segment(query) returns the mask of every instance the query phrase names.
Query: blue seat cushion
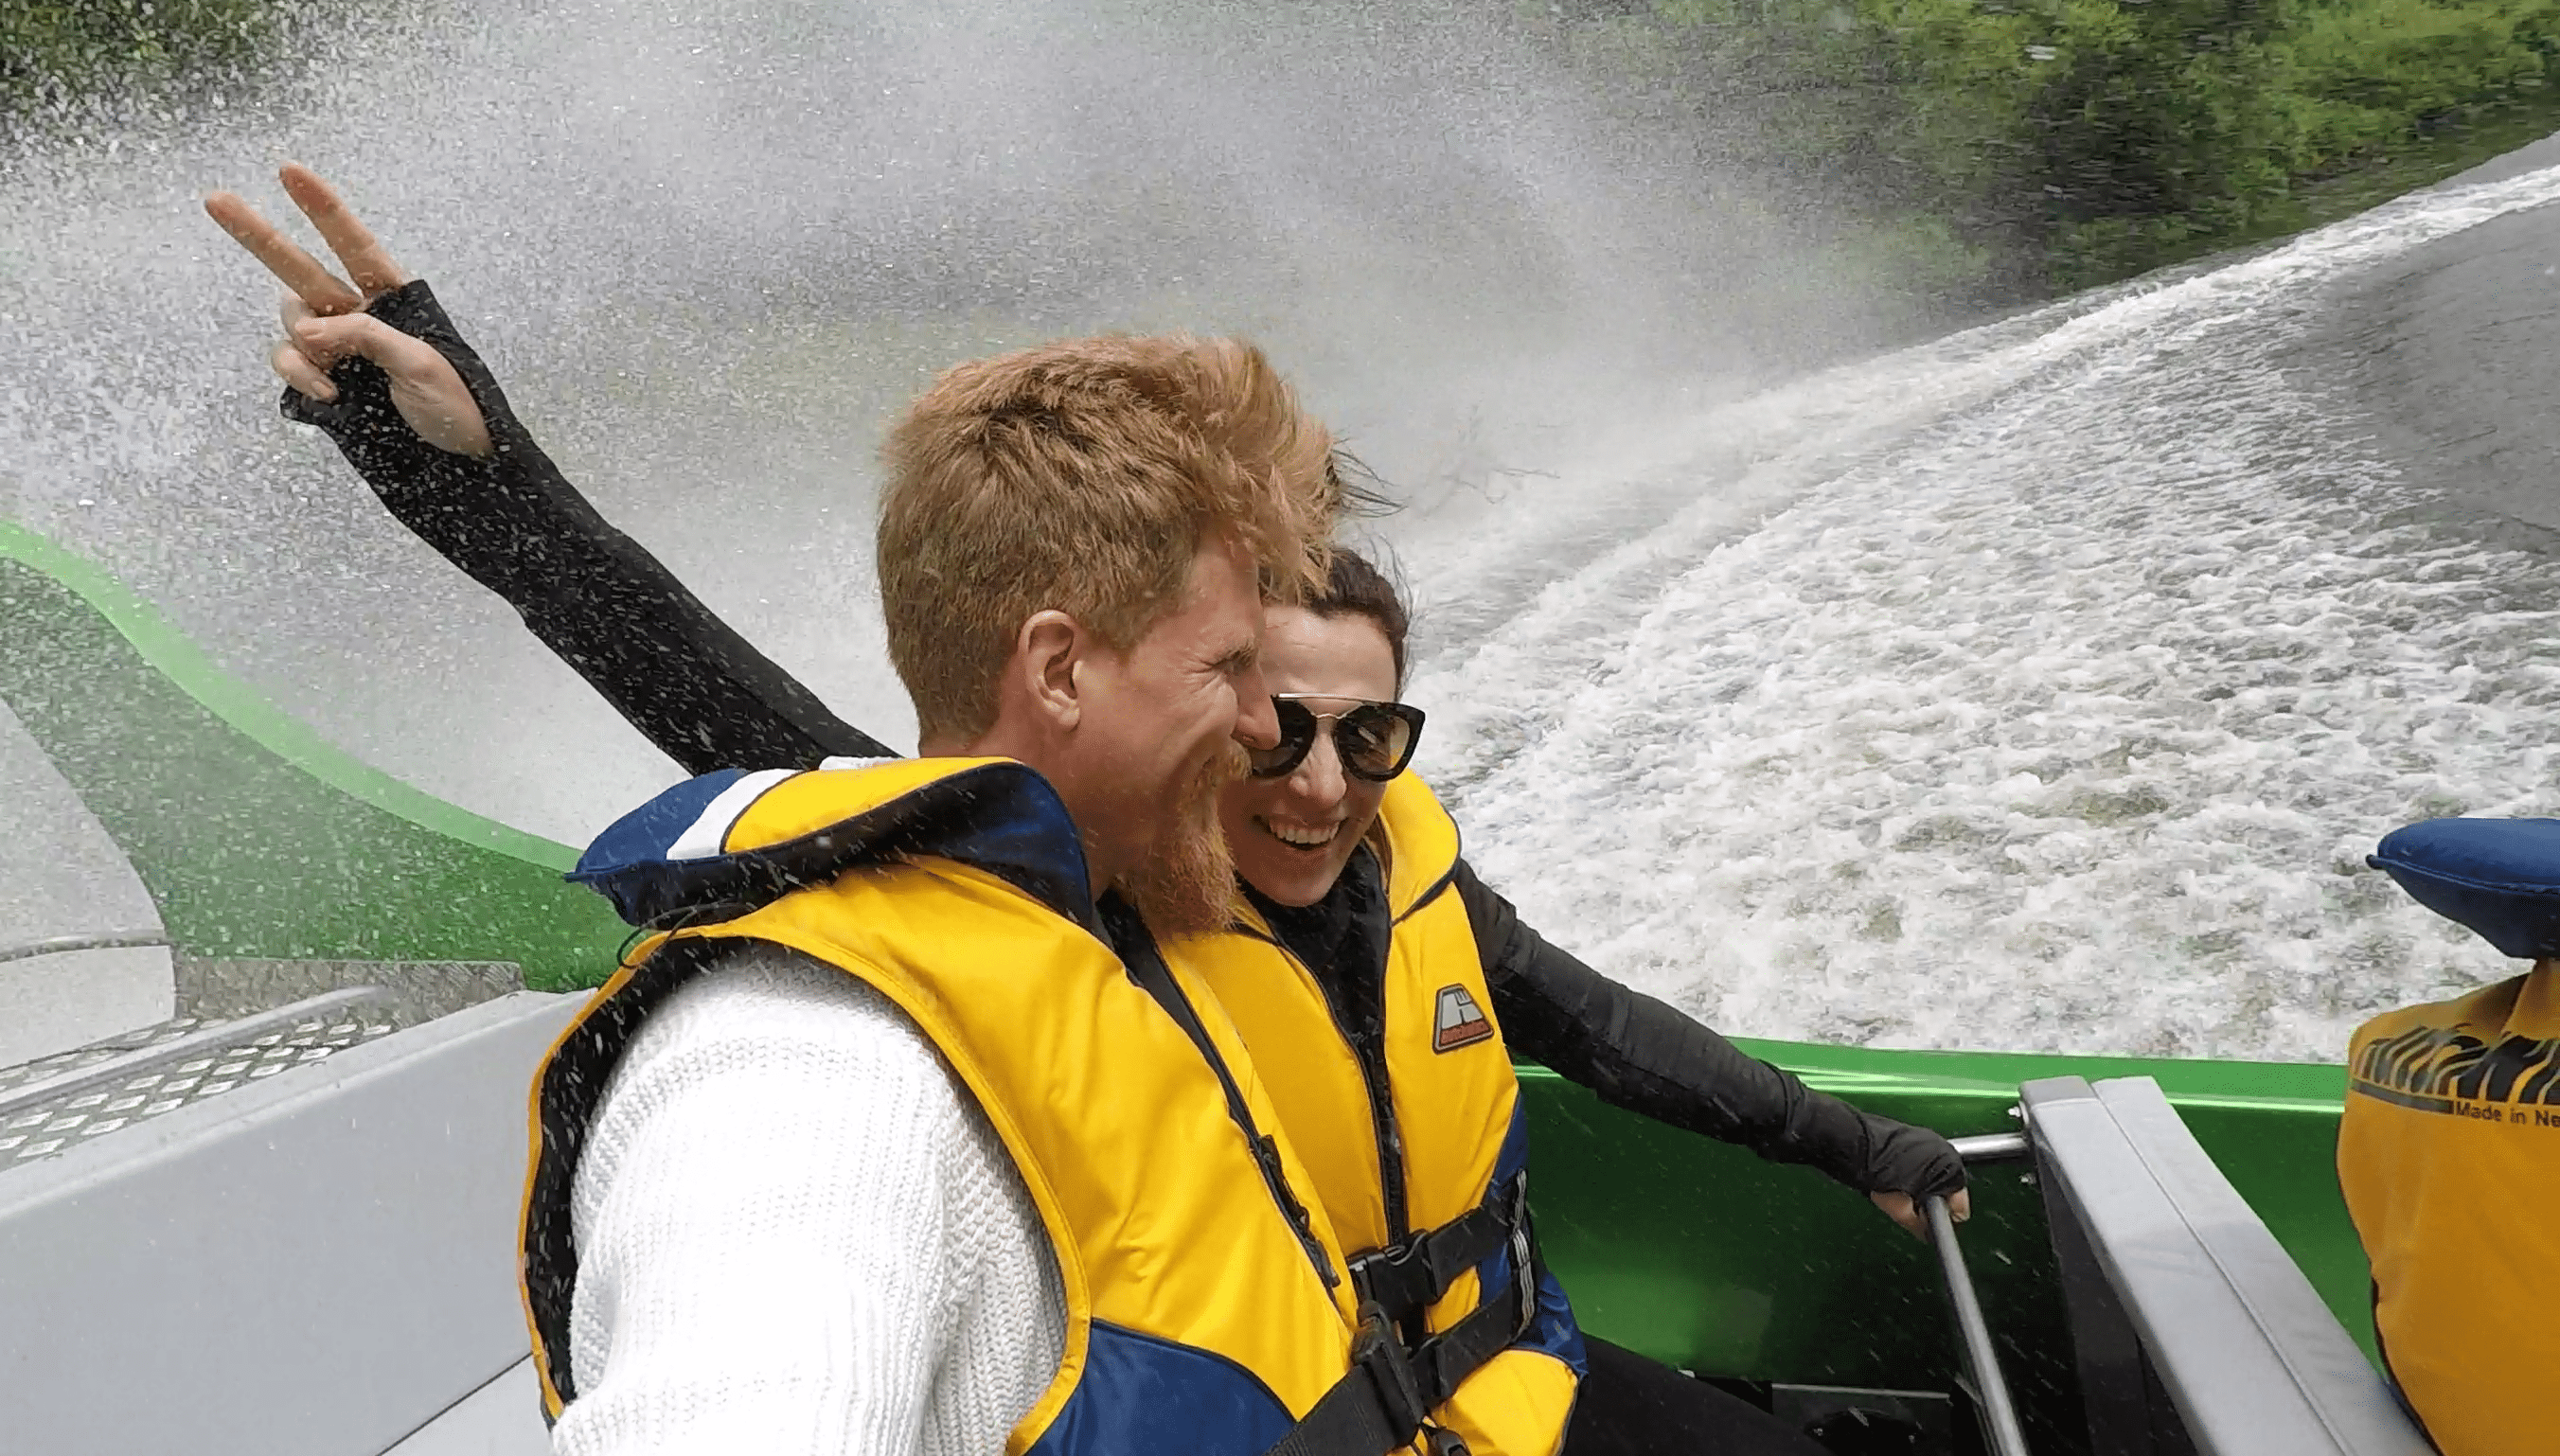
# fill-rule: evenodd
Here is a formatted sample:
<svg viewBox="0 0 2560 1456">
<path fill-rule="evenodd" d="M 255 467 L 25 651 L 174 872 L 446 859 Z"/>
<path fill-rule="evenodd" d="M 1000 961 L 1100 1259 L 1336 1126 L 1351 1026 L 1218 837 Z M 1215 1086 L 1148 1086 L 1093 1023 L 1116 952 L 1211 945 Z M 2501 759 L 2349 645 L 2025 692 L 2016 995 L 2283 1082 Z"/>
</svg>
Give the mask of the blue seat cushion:
<svg viewBox="0 0 2560 1456">
<path fill-rule="evenodd" d="M 2408 825 L 2385 837 L 2367 863 L 2386 872 L 2422 904 L 2476 931 L 2505 955 L 2521 958 L 2560 957 L 2560 819 L 2444 818 Z"/>
</svg>

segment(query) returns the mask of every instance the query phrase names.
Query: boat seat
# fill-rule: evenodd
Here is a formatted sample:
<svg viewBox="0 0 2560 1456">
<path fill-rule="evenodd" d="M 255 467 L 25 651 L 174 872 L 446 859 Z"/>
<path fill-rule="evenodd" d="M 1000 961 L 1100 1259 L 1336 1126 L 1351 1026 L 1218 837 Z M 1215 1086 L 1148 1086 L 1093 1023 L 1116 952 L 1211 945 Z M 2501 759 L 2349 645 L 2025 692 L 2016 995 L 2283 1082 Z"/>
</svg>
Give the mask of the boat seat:
<svg viewBox="0 0 2560 1456">
<path fill-rule="evenodd" d="M 548 1450 L 516 1288 L 516 1229 L 526 1156 L 526 1095 L 534 1068 L 582 998 L 519 992 L 343 1049 L 0 1170 L 0 1448 L 59 1456 L 125 1456 L 142 1450 L 235 1456 L 534 1456 Z"/>
<path fill-rule="evenodd" d="M 2429 908 L 2474 930 L 2502 954 L 2521 959 L 2560 957 L 2560 818 L 2441 818 L 2408 825 L 2386 836 L 2368 860 Z"/>
<path fill-rule="evenodd" d="M 2150 1077 L 2103 1080 L 2064 1077 L 2026 1082 L 2020 1093 L 2063 1284 L 2095 1456 L 2430 1456 L 2431 1448 L 2299 1267 L 2212 1162 Z"/>
</svg>

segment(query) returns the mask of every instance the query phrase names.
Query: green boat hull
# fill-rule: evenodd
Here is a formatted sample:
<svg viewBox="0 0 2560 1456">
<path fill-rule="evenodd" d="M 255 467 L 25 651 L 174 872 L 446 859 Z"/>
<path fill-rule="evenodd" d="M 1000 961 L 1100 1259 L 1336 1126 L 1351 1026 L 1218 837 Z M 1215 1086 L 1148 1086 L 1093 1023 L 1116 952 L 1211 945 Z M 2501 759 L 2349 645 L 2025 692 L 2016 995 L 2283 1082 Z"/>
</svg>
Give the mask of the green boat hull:
<svg viewBox="0 0 2560 1456">
<path fill-rule="evenodd" d="M 1540 1238 L 1588 1330 L 1697 1374 L 1760 1381 L 1913 1390 L 1955 1389 L 1959 1357 L 1930 1250 L 1881 1218 L 1864 1200 L 1804 1169 L 1784 1167 L 1601 1104 L 1593 1094 L 1541 1068 L 1522 1068 L 1532 1114 L 1534 1206 Z M 1865 1108 L 1957 1135 L 2016 1131 L 2011 1113 L 2022 1081 L 2054 1075 L 2157 1077 L 2188 1127 L 2372 1360 L 2368 1267 L 2341 1204 L 2332 1163 L 2344 1069 L 2338 1066 L 1881 1051 L 1746 1041 L 1747 1049 Z M 2065 1314 L 2041 1192 L 2018 1166 L 1989 1165 L 1975 1170 L 1973 1219 L 1962 1228 L 1967 1255 L 2034 1450 L 2075 1450 L 2086 1443 Z"/>
<path fill-rule="evenodd" d="M 421 794 L 348 757 L 219 669 L 144 602 L 95 567 L 31 532 L 0 522 L 0 702 L 4 700 L 132 862 L 180 955 L 257 959 L 516 961 L 534 989 L 592 987 L 609 972 L 626 931 L 599 899 L 560 881 L 573 853 Z M 1620 1112 L 1541 1068 L 1523 1067 L 1535 1157 L 1532 1201 L 1543 1245 L 1591 1332 L 1697 1374 L 1748 1381 L 1941 1391 L 1957 1388 L 1957 1349 L 1931 1252 L 1826 1179 Z M 2189 1129 L 2372 1360 L 2367 1268 L 2340 1202 L 2331 1162 L 2344 1079 L 2341 1066 L 1879 1050 L 1747 1041 L 1747 1049 L 1863 1107 L 1955 1135 L 2013 1131 L 2019 1084 L 2048 1076 L 2156 1077 Z M 2018 1167 L 1981 1168 L 1964 1245 L 2035 1449 L 2083 1450 L 2086 1438 L 2042 1198 Z"/>
</svg>

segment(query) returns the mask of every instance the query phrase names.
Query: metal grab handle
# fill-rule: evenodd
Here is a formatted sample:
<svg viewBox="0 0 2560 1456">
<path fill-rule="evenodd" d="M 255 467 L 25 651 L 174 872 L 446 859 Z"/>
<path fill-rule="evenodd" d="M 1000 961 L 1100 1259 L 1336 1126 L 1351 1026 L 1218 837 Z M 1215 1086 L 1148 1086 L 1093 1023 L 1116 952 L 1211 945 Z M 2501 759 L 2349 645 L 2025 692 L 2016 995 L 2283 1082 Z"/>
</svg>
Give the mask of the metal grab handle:
<svg viewBox="0 0 2560 1456">
<path fill-rule="evenodd" d="M 1954 1221 L 1945 1197 L 1933 1196 L 1925 1201 L 1924 1209 L 1961 1339 L 1965 1365 L 1979 1402 L 1993 1456 L 2029 1456 L 2019 1424 L 1967 1265 L 1957 1239 Z"/>
<path fill-rule="evenodd" d="M 1949 1141 L 1965 1164 L 2018 1161 L 2030 1158 L 2032 1150 L 2027 1136 L 2021 1132 L 2005 1132 L 1956 1137 Z"/>
</svg>

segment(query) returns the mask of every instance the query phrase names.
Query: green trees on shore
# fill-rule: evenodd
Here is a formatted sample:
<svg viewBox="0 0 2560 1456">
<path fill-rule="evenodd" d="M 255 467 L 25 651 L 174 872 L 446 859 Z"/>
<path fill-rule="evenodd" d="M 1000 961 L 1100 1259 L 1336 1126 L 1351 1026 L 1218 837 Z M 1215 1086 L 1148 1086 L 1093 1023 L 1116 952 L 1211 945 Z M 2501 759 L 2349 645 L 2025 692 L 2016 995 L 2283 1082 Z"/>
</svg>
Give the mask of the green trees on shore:
<svg viewBox="0 0 2560 1456">
<path fill-rule="evenodd" d="M 291 7 L 283 0 L 0 0 L 0 119 L 29 116 L 108 89 L 163 84 L 236 69 L 254 60 L 292 21 Z"/>
<path fill-rule="evenodd" d="M 1972 292 L 1988 303 L 2067 290 L 2342 215 L 2560 126 L 2560 4 L 2550 0 L 1582 0 L 1544 7 L 1540 17 L 1589 64 L 1653 85 L 1732 133 L 1733 159 L 1770 175 L 1824 175 L 1860 220 L 1844 246 L 1863 247 L 1918 286 Z"/>
<path fill-rule="evenodd" d="M 1544 34 L 1593 85 L 1678 115 L 1699 140 L 1701 163 L 1799 188 L 1840 222 L 1824 241 L 1835 255 L 1940 313 L 2051 295 L 2345 215 L 2560 126 L 2560 0 L 1410 0 L 1417 4 L 1483 4 Z M 0 129 L 50 113 L 67 118 L 99 93 L 193 94 L 254 77 L 311 11 L 306 0 L 0 0 Z"/>
</svg>

